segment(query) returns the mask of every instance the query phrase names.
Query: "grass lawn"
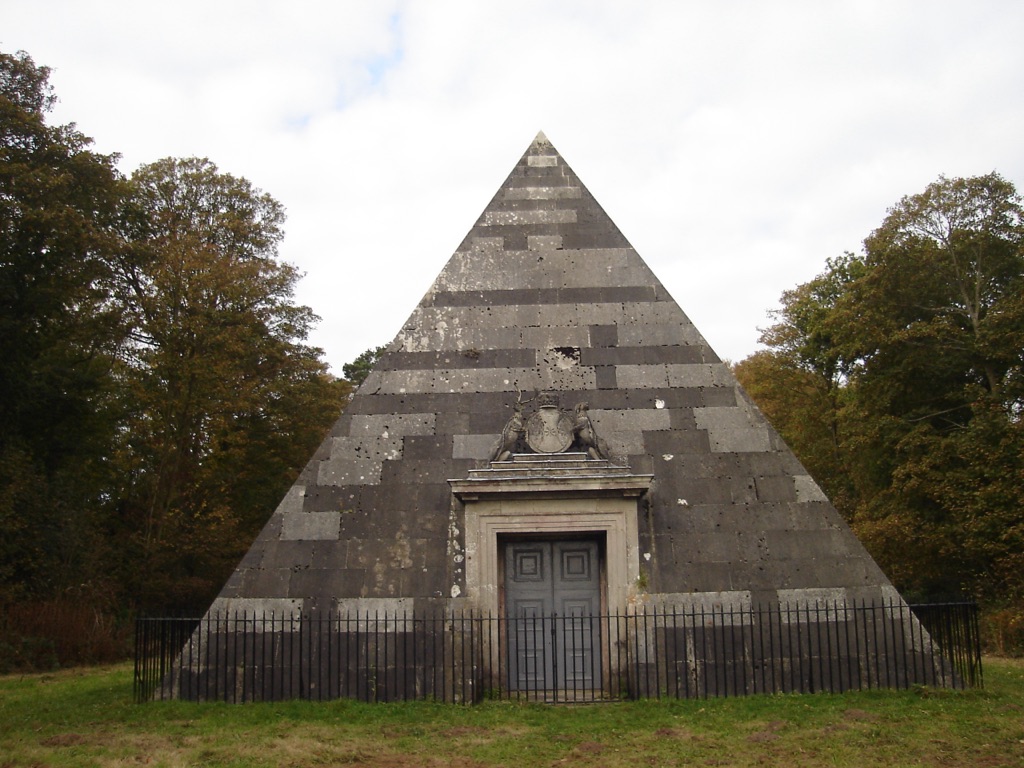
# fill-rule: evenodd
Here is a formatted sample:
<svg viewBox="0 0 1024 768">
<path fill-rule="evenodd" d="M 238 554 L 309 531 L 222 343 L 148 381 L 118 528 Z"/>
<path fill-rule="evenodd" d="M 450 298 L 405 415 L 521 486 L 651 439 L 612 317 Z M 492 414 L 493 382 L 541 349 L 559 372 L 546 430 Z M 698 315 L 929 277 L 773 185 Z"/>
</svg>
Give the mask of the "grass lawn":
<svg viewBox="0 0 1024 768">
<path fill-rule="evenodd" d="M 492 702 L 470 707 L 421 703 L 367 705 L 352 702 L 251 704 L 131 703 L 131 666 L 74 669 L 50 674 L 0 677 L 0 766 L 334 766 L 631 766 L 972 766 L 1024 766 L 1024 660 L 985 659 L 985 690 L 958 692 L 931 689 L 756 697 L 693 701 L 647 701 L 559 707 Z"/>
</svg>

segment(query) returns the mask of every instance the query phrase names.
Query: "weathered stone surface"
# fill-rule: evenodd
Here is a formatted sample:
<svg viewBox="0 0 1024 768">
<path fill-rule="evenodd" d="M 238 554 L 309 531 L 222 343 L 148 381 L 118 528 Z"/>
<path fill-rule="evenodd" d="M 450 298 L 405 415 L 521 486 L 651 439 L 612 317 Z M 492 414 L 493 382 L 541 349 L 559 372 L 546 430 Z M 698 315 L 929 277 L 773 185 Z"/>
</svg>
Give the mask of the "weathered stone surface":
<svg viewBox="0 0 1024 768">
<path fill-rule="evenodd" d="M 456 435 L 454 439 L 453 458 L 485 460 L 489 459 L 500 436 L 499 432 L 494 434 L 472 435 Z"/>
<path fill-rule="evenodd" d="M 382 462 L 378 460 L 364 459 L 354 459 L 339 457 L 333 457 L 320 464 L 317 480 L 322 485 L 344 486 L 368 484 L 379 484 L 382 470 Z"/>
<path fill-rule="evenodd" d="M 768 427 L 763 421 L 746 409 L 731 407 L 707 407 L 694 410 L 697 427 L 708 431 L 712 452 L 767 452 L 770 448 Z"/>
<path fill-rule="evenodd" d="M 271 615 L 278 617 L 296 615 L 301 612 L 304 606 L 304 601 L 300 599 L 282 598 L 226 598 L 218 597 L 210 607 L 210 615 L 237 615 L 264 616 L 270 619 Z M 256 631 L 260 631 L 259 626 Z"/>
<path fill-rule="evenodd" d="M 529 400 L 541 389 L 557 392 L 564 410 L 587 401 L 593 428 L 633 473 L 654 475 L 643 501 L 635 547 L 653 593 L 642 599 L 696 610 L 747 606 L 768 595 L 802 604 L 839 595 L 876 595 L 891 587 L 819 488 L 740 389 L 728 369 L 550 143 L 539 135 L 449 260 L 268 523 L 214 605 L 281 610 L 311 606 L 401 612 L 424 600 L 446 601 L 457 609 L 466 597 L 466 508 L 447 484 L 485 466 L 518 397 Z"/>
<path fill-rule="evenodd" d="M 326 512 L 301 512 L 285 515 L 282 524 L 281 541 L 292 540 L 309 541 L 337 539 L 339 535 L 340 517 L 340 511 L 328 511 Z"/>
</svg>

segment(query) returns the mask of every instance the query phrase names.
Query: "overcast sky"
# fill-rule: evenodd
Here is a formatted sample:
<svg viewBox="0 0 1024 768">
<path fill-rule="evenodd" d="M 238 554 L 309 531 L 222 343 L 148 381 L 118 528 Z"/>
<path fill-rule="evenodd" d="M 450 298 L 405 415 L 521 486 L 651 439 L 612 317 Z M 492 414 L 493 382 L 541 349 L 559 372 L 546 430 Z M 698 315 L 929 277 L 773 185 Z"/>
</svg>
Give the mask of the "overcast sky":
<svg viewBox="0 0 1024 768">
<path fill-rule="evenodd" d="M 306 273 L 297 297 L 323 318 L 312 341 L 324 349 L 335 373 L 363 350 L 391 340 L 538 131 L 542 129 L 720 355 L 738 361 L 753 351 L 781 292 L 818 275 L 828 257 L 855 250 L 901 196 L 920 192 L 940 175 L 965 176 L 997 171 L 1024 190 L 1024 3 L 1011 0 L 842 2 L 812 1 L 455 2 L 362 0 L 355 2 L 0 0 L 0 51 L 22 50 L 54 70 L 51 79 L 60 100 L 52 122 L 76 122 L 102 152 L 120 152 L 123 172 L 166 156 L 205 156 L 226 172 L 245 177 L 283 203 L 289 213 L 281 255 Z"/>
</svg>

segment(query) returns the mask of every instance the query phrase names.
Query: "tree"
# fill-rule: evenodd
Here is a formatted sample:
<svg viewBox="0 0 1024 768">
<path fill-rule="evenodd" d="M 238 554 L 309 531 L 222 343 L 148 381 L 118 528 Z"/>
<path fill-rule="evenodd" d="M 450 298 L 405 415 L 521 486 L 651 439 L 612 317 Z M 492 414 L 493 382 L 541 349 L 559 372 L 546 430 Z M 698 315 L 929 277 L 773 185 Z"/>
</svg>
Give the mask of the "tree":
<svg viewBox="0 0 1024 768">
<path fill-rule="evenodd" d="M 292 301 L 298 270 L 276 259 L 285 214 L 279 203 L 244 180 L 221 172 L 208 159 L 165 159 L 138 169 L 132 176 L 123 227 L 128 245 L 117 264 L 118 293 L 134 328 L 121 373 L 128 416 L 117 460 L 127 483 L 118 493 L 121 519 L 131 532 L 140 560 L 153 565 L 143 582 L 134 586 L 144 604 L 200 608 L 208 602 L 340 411 L 342 388 L 327 374 L 320 350 L 303 344 L 316 316 Z"/>
<path fill-rule="evenodd" d="M 831 417 L 837 462 L 825 468 L 825 487 L 840 486 L 839 505 L 865 543 L 900 587 L 923 593 L 971 592 L 990 602 L 1024 599 L 1020 551 L 1024 548 L 1024 496 L 1021 491 L 1024 438 L 1024 208 L 1013 185 L 995 173 L 966 179 L 939 179 L 920 194 L 903 198 L 865 241 L 865 254 L 828 262 L 826 273 L 784 295 L 777 321 L 761 338 L 772 350 L 736 366 L 756 400 L 776 412 L 780 430 L 810 467 L 823 467 L 823 440 L 807 440 L 815 425 Z M 796 391 L 792 371 L 808 373 L 816 383 L 810 390 L 827 395 L 806 411 L 801 397 L 789 397 L 781 388 Z"/>
<path fill-rule="evenodd" d="M 376 363 L 386 351 L 386 346 L 380 346 L 378 347 L 369 349 L 360 354 L 356 359 L 349 363 L 343 364 L 343 376 L 356 387 L 360 386 L 369 374 Z"/>
<path fill-rule="evenodd" d="M 116 171 L 116 156 L 95 154 L 73 125 L 50 127 L 45 119 L 55 100 L 45 67 L 36 66 L 27 54 L 0 54 L 0 424 L 0 667 L 31 665 L 30 651 L 56 647 L 83 636 L 83 616 L 109 629 L 125 609 L 202 609 L 219 587 L 336 418 L 352 386 L 327 374 L 321 351 L 304 343 L 315 315 L 292 300 L 298 271 L 276 259 L 285 214 L 276 200 L 203 160 L 165 160 L 145 166 L 127 181 Z M 105 647 L 116 656 L 119 646 L 116 631 L 105 631 Z M 60 660 L 98 660 L 73 648 Z"/>
<path fill-rule="evenodd" d="M 857 399 L 865 417 L 874 424 L 874 456 L 886 456 L 886 472 L 865 496 L 859 515 L 867 541 L 929 554 L 906 579 L 921 591 L 968 590 L 989 599 L 1014 593 L 1023 596 L 1019 577 L 1015 587 L 995 577 L 1020 541 L 1021 509 L 1015 468 L 1024 454 L 1020 389 L 1024 344 L 1024 209 L 1013 185 L 994 173 L 966 179 L 939 179 L 920 194 L 903 198 L 865 243 L 867 271 L 843 299 L 845 317 L 859 316 L 861 323 L 844 322 L 836 343 L 856 362 Z M 1000 519 L 999 532 L 989 525 Z"/>
<path fill-rule="evenodd" d="M 878 390 L 890 410 L 929 420 L 937 429 L 958 428 L 970 420 L 969 403 L 977 399 L 976 387 L 1001 400 L 1008 409 L 1021 408 L 1016 398 L 1024 336 L 1024 224 L 1020 198 L 1011 184 L 995 173 L 963 180 L 941 178 L 919 195 L 907 197 L 891 210 L 882 226 L 865 240 L 867 274 L 850 289 L 844 304 L 846 319 L 861 318 L 859 323 L 843 322 L 837 344 L 858 363 L 862 383 L 883 385 Z"/>
<path fill-rule="evenodd" d="M 115 157 L 89 151 L 91 141 L 72 126 L 49 126 L 45 119 L 55 100 L 46 67 L 37 66 L 25 52 L 0 55 L 0 424 L 0 600 L 49 597 L 98 577 L 98 545 L 90 522 L 108 473 L 102 458 L 114 431 L 109 406 L 112 358 L 122 334 L 121 317 L 111 301 L 109 258 L 117 247 L 115 224 L 122 188 Z"/>
</svg>

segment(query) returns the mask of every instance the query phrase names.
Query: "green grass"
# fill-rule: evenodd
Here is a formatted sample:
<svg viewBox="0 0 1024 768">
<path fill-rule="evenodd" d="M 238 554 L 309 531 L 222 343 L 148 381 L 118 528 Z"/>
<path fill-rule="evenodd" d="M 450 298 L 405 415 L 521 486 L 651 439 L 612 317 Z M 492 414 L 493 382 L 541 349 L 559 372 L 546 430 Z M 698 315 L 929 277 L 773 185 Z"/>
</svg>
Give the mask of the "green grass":
<svg viewBox="0 0 1024 768">
<path fill-rule="evenodd" d="M 345 701 L 320 704 L 304 702 L 235 705 L 162 702 L 139 705 L 131 701 L 131 668 L 126 665 L 71 670 L 52 674 L 0 677 L 0 767 L 15 766 L 384 766 L 394 768 L 417 766 L 763 766 L 1024 766 L 1024 662 L 988 658 L 985 665 L 986 689 L 959 692 L 930 689 L 861 692 L 839 695 L 791 695 L 693 701 L 647 701 L 561 707 L 492 702 L 470 707 L 422 703 L 368 705 Z"/>
</svg>

